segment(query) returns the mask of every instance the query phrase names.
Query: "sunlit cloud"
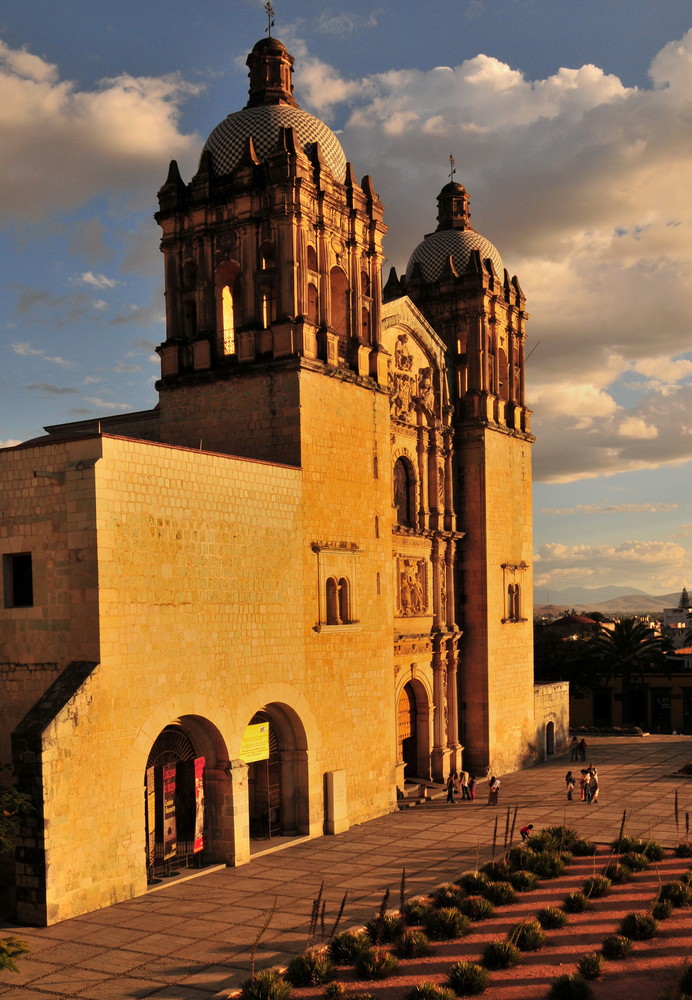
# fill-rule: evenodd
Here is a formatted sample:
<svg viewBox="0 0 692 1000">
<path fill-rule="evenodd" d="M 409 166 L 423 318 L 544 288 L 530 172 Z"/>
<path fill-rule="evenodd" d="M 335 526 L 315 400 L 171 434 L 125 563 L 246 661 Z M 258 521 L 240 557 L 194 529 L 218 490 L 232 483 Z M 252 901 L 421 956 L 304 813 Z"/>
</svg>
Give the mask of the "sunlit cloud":
<svg viewBox="0 0 692 1000">
<path fill-rule="evenodd" d="M 47 362 L 69 368 L 74 366 L 71 362 L 59 356 L 50 356 L 44 350 L 31 347 L 30 342 L 16 342 L 11 345 L 13 351 L 17 354 L 24 357 L 35 357 Z"/>
<path fill-rule="evenodd" d="M 646 578 L 663 591 L 672 589 L 685 579 L 689 569 L 689 552 L 676 542 L 640 541 L 627 541 L 617 545 L 568 545 L 552 543 L 541 546 L 534 556 L 535 575 L 534 580 L 536 588 L 559 588 L 577 584 L 588 587 L 595 587 L 610 584 L 614 579 L 623 585 Z"/>
<path fill-rule="evenodd" d="M 653 502 L 649 503 L 628 503 L 607 505 L 599 504 L 584 504 L 566 508 L 541 508 L 541 514 L 572 515 L 578 514 L 591 515 L 595 514 L 644 513 L 658 513 L 678 509 L 679 504 L 673 503 Z"/>
</svg>

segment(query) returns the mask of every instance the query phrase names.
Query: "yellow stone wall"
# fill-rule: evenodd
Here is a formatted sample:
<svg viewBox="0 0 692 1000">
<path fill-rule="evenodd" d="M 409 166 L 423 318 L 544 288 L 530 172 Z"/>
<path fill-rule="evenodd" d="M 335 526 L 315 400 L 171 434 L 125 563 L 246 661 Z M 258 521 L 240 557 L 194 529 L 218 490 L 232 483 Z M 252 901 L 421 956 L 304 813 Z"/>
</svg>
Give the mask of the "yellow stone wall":
<svg viewBox="0 0 692 1000">
<path fill-rule="evenodd" d="M 463 566 L 463 611 L 464 631 L 460 657 L 464 755 L 465 765 L 479 772 L 488 765 L 500 774 L 520 767 L 533 757 L 529 751 L 534 741 L 533 669 L 531 483 L 530 444 L 515 435 L 488 428 L 470 430 L 458 456 L 464 484 L 463 499 L 456 510 L 461 530 L 467 532 L 459 547 Z M 506 572 L 501 567 L 526 563 L 526 569 L 520 571 L 522 595 L 521 621 L 506 621 Z"/>
<path fill-rule="evenodd" d="M 23 608 L 8 608 L 0 604 L 0 764 L 11 761 L 9 733 L 71 659 L 95 659 L 98 653 L 97 580 L 95 536 L 93 520 L 94 493 L 92 464 L 100 449 L 92 442 L 76 441 L 59 444 L 2 451 L 2 474 L 0 478 L 0 554 L 32 553 L 34 606 Z"/>
<path fill-rule="evenodd" d="M 25 658 L 61 654 L 60 665 L 80 657 L 98 664 L 43 732 L 44 827 L 48 873 L 45 919 L 48 924 L 146 891 L 143 783 L 148 753 L 163 727 L 178 720 L 222 748 L 218 759 L 237 760 L 243 732 L 255 711 L 274 704 L 298 721 L 307 754 L 307 813 L 299 832 L 320 836 L 325 820 L 324 773 L 345 769 L 348 822 L 361 822 L 395 807 L 395 712 L 391 622 L 391 534 L 376 527 L 392 514 L 389 461 L 374 461 L 388 446 L 389 399 L 385 393 L 307 371 L 300 376 L 303 469 L 114 437 L 79 442 L 83 468 L 67 502 L 66 484 L 54 487 L 51 517 L 44 517 L 40 499 L 34 511 L 44 525 L 43 550 L 31 546 L 37 568 L 44 556 L 69 565 L 70 542 L 88 548 L 92 576 L 90 644 L 69 614 L 74 602 L 82 610 L 86 594 L 75 576 L 55 585 L 56 616 L 51 638 L 42 630 Z M 356 622 L 334 627 L 320 622 L 320 572 L 349 577 Z M 56 469 L 65 469 L 76 445 L 51 445 Z M 15 483 L 22 493 L 30 482 L 30 463 L 22 458 L 24 477 Z M 75 832 L 88 816 L 89 831 L 76 848 Z M 32 614 L 41 620 L 43 591 L 38 589 Z M 18 706 L 15 724 L 29 705 Z M 37 919 L 29 906 L 22 917 Z M 232 793 L 247 797 L 246 787 Z"/>
</svg>

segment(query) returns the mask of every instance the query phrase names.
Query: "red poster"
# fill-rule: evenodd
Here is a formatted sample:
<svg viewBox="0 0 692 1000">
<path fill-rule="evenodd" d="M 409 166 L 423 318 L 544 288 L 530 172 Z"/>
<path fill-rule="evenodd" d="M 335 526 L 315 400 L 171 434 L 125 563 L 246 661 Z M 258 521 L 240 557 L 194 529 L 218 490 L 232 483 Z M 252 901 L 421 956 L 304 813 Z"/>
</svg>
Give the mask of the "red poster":
<svg viewBox="0 0 692 1000">
<path fill-rule="evenodd" d="M 164 861 L 176 855 L 177 847 L 176 818 L 175 811 L 176 773 L 176 764 L 163 765 L 163 809 L 164 851 L 163 855 Z"/>
<path fill-rule="evenodd" d="M 194 760 L 195 789 L 195 830 L 193 851 L 196 853 L 204 849 L 204 839 L 203 835 L 204 825 L 204 793 L 203 778 L 205 762 L 205 758 L 201 757 Z"/>
<path fill-rule="evenodd" d="M 149 767 L 146 772 L 146 805 L 147 827 L 147 849 L 148 865 L 152 868 L 155 862 L 155 767 Z"/>
</svg>

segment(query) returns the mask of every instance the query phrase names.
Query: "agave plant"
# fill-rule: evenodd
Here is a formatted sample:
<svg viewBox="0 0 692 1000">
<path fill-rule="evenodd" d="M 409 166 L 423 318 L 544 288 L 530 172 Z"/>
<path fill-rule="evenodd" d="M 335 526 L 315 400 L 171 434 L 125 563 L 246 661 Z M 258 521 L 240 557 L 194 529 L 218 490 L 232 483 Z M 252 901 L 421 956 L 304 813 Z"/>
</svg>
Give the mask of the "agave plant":
<svg viewBox="0 0 692 1000">
<path fill-rule="evenodd" d="M 604 962 L 604 956 L 596 952 L 592 952 L 582 955 L 577 964 L 577 968 L 578 974 L 587 980 L 595 980 L 602 974 Z"/>
<path fill-rule="evenodd" d="M 475 870 L 462 873 L 456 881 L 456 884 L 459 885 L 469 893 L 474 894 L 479 893 L 484 885 L 486 885 L 490 880 L 489 876 L 484 872 Z"/>
<path fill-rule="evenodd" d="M 328 954 L 317 949 L 310 949 L 302 954 L 292 957 L 283 976 L 287 982 L 296 987 L 302 987 L 318 985 L 327 983 L 335 978 L 336 971 L 333 963 Z"/>
<path fill-rule="evenodd" d="M 547 930 L 554 929 L 558 929 L 562 927 L 568 922 L 568 918 L 565 912 L 555 907 L 547 907 L 538 911 L 537 918 L 542 927 Z"/>
<path fill-rule="evenodd" d="M 505 969 L 517 965 L 521 960 L 521 953 L 517 946 L 506 940 L 496 940 L 488 943 L 483 949 L 482 958 L 483 965 L 488 969 Z"/>
<path fill-rule="evenodd" d="M 405 1000 L 456 1000 L 454 991 L 448 987 L 443 986 L 429 982 L 421 982 L 405 994 Z"/>
<path fill-rule="evenodd" d="M 358 973 L 363 979 L 384 979 L 391 975 L 398 967 L 399 962 L 397 956 L 381 947 L 373 947 L 359 953 L 355 961 L 355 966 Z"/>
<path fill-rule="evenodd" d="M 536 951 L 541 949 L 545 944 L 547 939 L 541 924 L 535 919 L 525 919 L 516 925 L 507 935 L 509 941 L 522 951 Z"/>
<path fill-rule="evenodd" d="M 430 954 L 432 950 L 429 940 L 426 934 L 421 931 L 406 929 L 395 943 L 395 952 L 399 958 L 411 958 L 423 956 Z"/>
<path fill-rule="evenodd" d="M 658 924 L 655 918 L 649 913 L 629 912 L 625 916 L 621 921 L 620 926 L 620 934 L 633 940 L 648 940 L 654 937 L 658 931 Z"/>
<path fill-rule="evenodd" d="M 575 891 L 567 893 L 563 900 L 563 909 L 568 913 L 580 913 L 590 908 L 591 904 L 589 900 L 583 892 L 579 891 Z"/>
<path fill-rule="evenodd" d="M 633 949 L 633 942 L 628 937 L 621 935 L 608 935 L 603 940 L 601 949 L 605 958 L 609 960 L 620 960 L 629 956 Z"/>
<path fill-rule="evenodd" d="M 594 993 L 586 979 L 579 975 L 575 974 L 563 974 L 554 980 L 547 995 L 547 1000 L 592 1000 Z"/>
<path fill-rule="evenodd" d="M 461 912 L 474 922 L 484 920 L 489 918 L 494 914 L 495 909 L 492 903 L 488 900 L 481 896 L 469 896 L 464 901 L 460 909 Z"/>
<path fill-rule="evenodd" d="M 469 932 L 471 926 L 469 918 L 455 908 L 441 908 L 443 909 L 432 910 L 424 922 L 425 931 L 432 940 L 450 940 L 461 937 Z"/>
<path fill-rule="evenodd" d="M 460 961 L 452 965 L 447 980 L 451 988 L 456 996 L 471 996 L 480 994 L 485 990 L 488 979 L 488 972 L 486 968 L 472 961 Z"/>
<path fill-rule="evenodd" d="M 363 931 L 345 931 L 335 935 L 329 943 L 328 948 L 329 957 L 338 965 L 350 965 L 354 963 L 358 954 L 371 946 L 370 937 Z"/>
<path fill-rule="evenodd" d="M 482 890 L 482 895 L 494 905 L 499 906 L 509 905 L 515 902 L 517 898 L 516 891 L 510 882 L 505 881 L 489 882 Z"/>
<path fill-rule="evenodd" d="M 242 983 L 240 997 L 244 1000 L 288 1000 L 292 992 L 292 986 L 283 979 L 276 969 L 258 971 Z"/>
<path fill-rule="evenodd" d="M 605 896 L 610 892 L 611 886 L 611 881 L 606 877 L 602 875 L 597 875 L 586 878 L 582 890 L 585 897 L 592 899 L 601 898 Z"/>
</svg>

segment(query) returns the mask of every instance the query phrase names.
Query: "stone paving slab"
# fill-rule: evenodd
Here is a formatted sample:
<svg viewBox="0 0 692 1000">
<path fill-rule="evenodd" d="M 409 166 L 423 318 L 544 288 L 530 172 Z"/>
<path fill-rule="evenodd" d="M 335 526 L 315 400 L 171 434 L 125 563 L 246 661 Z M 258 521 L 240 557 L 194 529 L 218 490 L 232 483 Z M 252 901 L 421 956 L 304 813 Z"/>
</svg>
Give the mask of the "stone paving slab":
<svg viewBox="0 0 692 1000">
<path fill-rule="evenodd" d="M 186 881 L 172 882 L 149 894 L 48 928 L 20 928 L 10 923 L 0 924 L 0 936 L 15 934 L 28 944 L 32 954 L 20 963 L 20 973 L 0 972 L 0 1000 L 136 1000 L 219 1000 L 248 977 L 250 947 L 276 897 L 276 913 L 257 951 L 256 967 L 281 964 L 305 947 L 312 903 L 323 881 L 329 928 L 346 889 L 349 893 L 342 928 L 363 922 L 375 913 L 387 886 L 396 902 L 402 868 L 406 869 L 407 896 L 421 894 L 490 858 L 495 821 L 500 851 L 503 845 L 509 807 L 511 819 L 517 807 L 516 840 L 519 826 L 531 821 L 537 827 L 566 822 L 597 842 L 608 842 L 617 836 L 624 808 L 628 811 L 627 832 L 637 836 L 651 836 L 670 847 L 677 842 L 673 810 L 674 795 L 677 788 L 682 832 L 685 812 L 692 812 L 692 780 L 673 773 L 692 758 L 692 737 L 641 737 L 589 738 L 588 762 L 597 764 L 601 781 L 600 801 L 592 806 L 565 798 L 564 774 L 581 768 L 563 755 L 526 771 L 502 776 L 499 807 L 488 807 L 481 783 L 476 803 L 449 804 L 441 800 L 403 810 L 356 827 L 337 837 L 290 843 L 278 853 L 256 855 L 250 864 L 237 869 L 218 869 Z"/>
</svg>

